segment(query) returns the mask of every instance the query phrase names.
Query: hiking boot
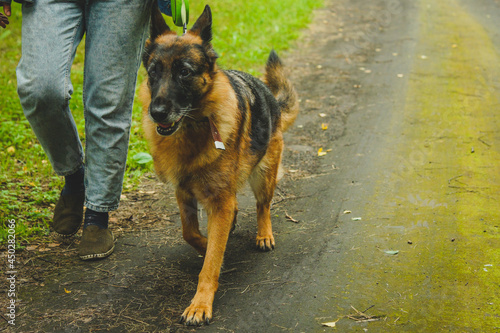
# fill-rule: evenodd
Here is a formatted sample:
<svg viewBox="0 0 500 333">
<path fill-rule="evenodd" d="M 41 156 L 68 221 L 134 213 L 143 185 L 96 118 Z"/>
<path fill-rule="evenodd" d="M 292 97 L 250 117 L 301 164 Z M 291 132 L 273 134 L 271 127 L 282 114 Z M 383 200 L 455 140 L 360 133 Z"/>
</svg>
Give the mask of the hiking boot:
<svg viewBox="0 0 500 333">
<path fill-rule="evenodd" d="M 77 233 L 83 221 L 83 211 L 85 196 L 85 192 L 83 191 L 80 193 L 64 195 L 62 193 L 54 209 L 54 215 L 51 227 L 55 232 L 64 237 L 70 237 Z"/>
<path fill-rule="evenodd" d="M 103 229 L 95 225 L 89 225 L 83 228 L 83 232 L 78 249 L 78 254 L 81 260 L 87 260 L 104 258 L 108 256 L 113 252 L 114 248 L 114 237 L 110 229 Z"/>
</svg>

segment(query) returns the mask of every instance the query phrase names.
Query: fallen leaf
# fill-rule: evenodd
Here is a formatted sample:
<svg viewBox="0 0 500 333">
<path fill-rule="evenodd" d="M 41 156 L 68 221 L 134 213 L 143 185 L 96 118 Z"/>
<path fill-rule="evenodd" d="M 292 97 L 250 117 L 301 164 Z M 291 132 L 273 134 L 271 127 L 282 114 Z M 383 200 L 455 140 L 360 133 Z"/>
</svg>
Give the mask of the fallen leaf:
<svg viewBox="0 0 500 333">
<path fill-rule="evenodd" d="M 330 327 L 336 327 L 336 322 L 337 322 L 341 319 L 337 319 L 339 320 L 332 322 L 328 322 L 322 323 L 323 326 Z"/>
<path fill-rule="evenodd" d="M 11 146 L 7 148 L 7 152 L 10 154 L 14 154 L 16 150 L 13 146 Z"/>
<path fill-rule="evenodd" d="M 349 210 L 345 210 L 344 209 L 343 214 L 348 214 L 353 213 Z"/>
<path fill-rule="evenodd" d="M 328 128 L 328 124 L 324 123 L 322 123 L 321 126 L 322 130 L 327 130 Z"/>
<path fill-rule="evenodd" d="M 318 156 L 324 156 L 328 153 L 326 152 L 324 152 L 323 149 L 324 148 L 319 148 L 318 153 L 317 152 Z"/>
<path fill-rule="evenodd" d="M 70 292 L 71 294 L 71 291 L 66 289 L 65 287 L 64 289 L 65 293 L 69 294 Z"/>
<path fill-rule="evenodd" d="M 32 251 L 38 248 L 38 245 L 30 245 L 26 247 L 25 250 L 30 251 Z"/>
<path fill-rule="evenodd" d="M 396 255 L 400 252 L 398 250 L 392 251 L 394 250 L 388 250 L 383 252 L 387 253 L 386 254 L 392 255 Z"/>
<path fill-rule="evenodd" d="M 61 243 L 49 243 L 48 246 L 50 248 L 58 247 L 60 244 Z"/>
</svg>

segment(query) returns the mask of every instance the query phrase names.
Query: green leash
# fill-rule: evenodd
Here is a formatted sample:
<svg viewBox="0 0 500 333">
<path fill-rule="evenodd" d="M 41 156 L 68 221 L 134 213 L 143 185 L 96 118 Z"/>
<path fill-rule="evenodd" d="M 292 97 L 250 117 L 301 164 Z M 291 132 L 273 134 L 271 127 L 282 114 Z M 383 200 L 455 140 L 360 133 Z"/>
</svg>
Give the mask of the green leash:
<svg viewBox="0 0 500 333">
<path fill-rule="evenodd" d="M 185 34 L 187 30 L 187 25 L 189 21 L 189 4 L 188 0 L 172 0 L 171 2 L 172 16 L 174 24 L 177 26 L 183 27 L 184 31 Z"/>
</svg>

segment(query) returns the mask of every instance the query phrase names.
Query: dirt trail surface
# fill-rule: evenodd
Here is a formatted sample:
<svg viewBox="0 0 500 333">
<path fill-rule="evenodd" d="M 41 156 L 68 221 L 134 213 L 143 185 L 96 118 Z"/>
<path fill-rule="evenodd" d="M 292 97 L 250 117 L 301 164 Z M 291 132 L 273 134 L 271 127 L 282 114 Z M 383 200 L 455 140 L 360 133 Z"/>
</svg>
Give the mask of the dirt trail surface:
<svg viewBox="0 0 500 333">
<path fill-rule="evenodd" d="M 272 216 L 277 246 L 273 252 L 260 253 L 253 247 L 256 228 L 254 200 L 247 189 L 240 196 L 239 224 L 230 238 L 214 307 L 213 324 L 195 329 L 175 323 L 194 294 L 202 260 L 181 238 L 179 215 L 171 188 L 159 183 L 153 175 L 146 177 L 139 191 L 127 194 L 112 221 L 117 240 L 115 253 L 107 260 L 81 263 L 74 250 L 79 238 L 59 245 L 60 239 L 21 252 L 18 261 L 18 309 L 15 330 L 3 321 L 1 329 L 22 332 L 333 332 L 500 332 L 500 119 L 499 106 L 500 86 L 500 51 L 500 1 L 472 0 L 413 1 L 393 0 L 335 0 L 317 12 L 314 21 L 292 52 L 283 56 L 301 98 L 301 113 L 295 125 L 286 135 L 285 174 L 275 194 Z"/>
</svg>

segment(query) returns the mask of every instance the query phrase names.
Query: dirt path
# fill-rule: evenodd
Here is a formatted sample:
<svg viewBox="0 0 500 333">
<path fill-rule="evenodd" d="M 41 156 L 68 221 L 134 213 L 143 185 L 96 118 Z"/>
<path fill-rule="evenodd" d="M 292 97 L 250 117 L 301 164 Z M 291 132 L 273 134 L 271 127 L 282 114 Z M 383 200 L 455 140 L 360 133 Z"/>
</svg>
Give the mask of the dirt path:
<svg viewBox="0 0 500 333">
<path fill-rule="evenodd" d="M 248 190 L 240 195 L 239 225 L 230 239 L 214 308 L 213 324 L 195 329 L 175 323 L 194 294 L 202 259 L 181 239 L 180 224 L 172 190 L 152 177 L 146 178 L 138 192 L 129 193 L 112 221 L 118 240 L 115 253 L 106 260 L 89 263 L 77 260 L 74 241 L 51 248 L 50 243 L 23 253 L 19 265 L 19 308 L 15 332 L 185 332 L 197 330 L 211 332 L 403 332 L 500 332 L 499 207 L 500 196 L 499 69 L 498 27 L 494 23 L 500 16 L 499 1 L 448 0 L 411 2 L 399 0 L 335 0 L 317 12 L 314 22 L 294 50 L 284 57 L 301 98 L 301 112 L 296 125 L 286 135 L 284 165 L 287 172 L 276 193 L 272 212 L 277 246 L 273 252 L 261 253 L 253 249 L 256 229 L 254 201 Z M 336 322 L 337 329 L 321 326 L 326 322 Z M 320 147 L 326 155 L 318 157 Z"/>
</svg>

